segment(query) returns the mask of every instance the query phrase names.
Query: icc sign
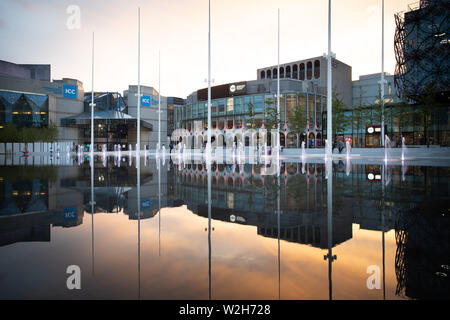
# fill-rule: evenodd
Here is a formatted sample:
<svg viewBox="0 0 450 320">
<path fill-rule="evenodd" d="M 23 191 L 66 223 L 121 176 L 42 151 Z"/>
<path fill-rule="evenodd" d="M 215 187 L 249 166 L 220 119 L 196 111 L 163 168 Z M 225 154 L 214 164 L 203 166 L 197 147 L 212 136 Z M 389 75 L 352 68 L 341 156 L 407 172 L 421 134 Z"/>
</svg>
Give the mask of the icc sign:
<svg viewBox="0 0 450 320">
<path fill-rule="evenodd" d="M 64 85 L 63 88 L 63 94 L 64 98 L 69 98 L 76 99 L 77 97 L 77 86 L 71 85 Z"/>
<path fill-rule="evenodd" d="M 141 105 L 145 107 L 150 107 L 151 105 L 151 97 L 149 96 L 142 96 L 141 101 Z"/>
</svg>

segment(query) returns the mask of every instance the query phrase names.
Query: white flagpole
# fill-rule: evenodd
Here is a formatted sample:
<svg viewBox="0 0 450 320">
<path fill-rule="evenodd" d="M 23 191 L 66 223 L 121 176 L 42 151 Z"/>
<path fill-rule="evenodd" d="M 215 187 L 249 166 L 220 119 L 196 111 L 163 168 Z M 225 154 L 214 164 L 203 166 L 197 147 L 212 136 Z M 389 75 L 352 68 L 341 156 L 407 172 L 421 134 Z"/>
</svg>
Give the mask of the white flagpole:
<svg viewBox="0 0 450 320">
<path fill-rule="evenodd" d="M 327 66 L 327 146 L 326 155 L 330 158 L 332 154 L 332 68 L 331 70 L 332 64 L 332 59 L 334 55 L 331 51 L 331 0 L 329 0 L 328 29 L 328 43 Z"/>
<path fill-rule="evenodd" d="M 277 73 L 277 118 L 280 117 L 280 10 L 278 7 L 278 52 Z M 277 128 L 277 150 L 277 156 L 279 156 L 279 152 L 281 144 L 280 141 L 280 124 L 278 121 Z"/>
<path fill-rule="evenodd" d="M 140 152 L 140 118 L 141 98 L 140 75 L 140 7 L 138 7 L 138 82 L 137 103 L 137 153 L 139 156 Z M 137 164 L 139 167 L 140 160 L 136 158 Z"/>
<path fill-rule="evenodd" d="M 91 97 L 91 158 L 93 157 L 94 141 L 94 106 L 95 108 L 94 99 L 94 33 L 93 31 L 92 38 L 92 81 L 91 86 L 92 84 Z"/>
<path fill-rule="evenodd" d="M 160 55 L 160 50 L 159 53 L 159 78 L 158 99 L 159 97 L 158 106 L 158 148 L 161 149 L 161 102 L 160 79 L 160 60 L 161 62 Z M 159 150 L 158 151 L 159 153 Z"/>
<path fill-rule="evenodd" d="M 95 105 L 94 100 L 94 31 L 92 37 L 92 77 L 91 102 L 90 107 L 91 105 L 91 137 L 90 154 L 91 176 L 91 203 L 90 201 L 91 207 L 91 222 L 92 244 L 92 274 L 94 274 L 94 208 L 95 204 L 94 199 L 94 144 L 94 109 Z"/>
<path fill-rule="evenodd" d="M 384 76 L 384 0 L 382 0 L 382 51 L 381 72 L 381 79 L 380 83 L 381 95 L 381 145 L 384 146 L 385 144 L 385 138 L 384 117 L 384 99 L 385 81 L 386 83 Z"/>
<path fill-rule="evenodd" d="M 207 141 L 207 145 L 208 157 L 211 157 L 211 103 L 211 5 L 210 0 L 209 0 L 208 17 L 208 120 Z"/>
</svg>

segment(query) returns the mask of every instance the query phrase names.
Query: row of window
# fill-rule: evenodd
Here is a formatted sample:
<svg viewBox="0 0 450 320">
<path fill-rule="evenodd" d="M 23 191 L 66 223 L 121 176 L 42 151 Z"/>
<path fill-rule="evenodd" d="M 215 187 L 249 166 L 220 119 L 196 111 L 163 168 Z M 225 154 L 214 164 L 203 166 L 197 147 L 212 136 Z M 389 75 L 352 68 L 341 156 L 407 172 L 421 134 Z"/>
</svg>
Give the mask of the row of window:
<svg viewBox="0 0 450 320">
<path fill-rule="evenodd" d="M 49 125 L 48 118 L 48 99 L 39 106 L 37 106 L 29 97 L 28 99 L 22 94 L 14 103 L 10 104 L 5 100 L 0 99 L 0 124 L 13 124 L 19 127 L 29 127 L 33 126 L 37 127 Z"/>
<path fill-rule="evenodd" d="M 314 78 L 316 79 L 320 78 L 320 61 L 315 59 L 314 64 L 312 61 L 308 61 L 305 65 L 305 63 L 296 64 L 285 66 L 280 67 L 280 79 L 285 78 L 295 79 L 302 80 L 312 80 L 314 73 Z M 278 68 L 273 68 L 260 71 L 260 79 L 278 79 Z"/>
<path fill-rule="evenodd" d="M 269 107 L 276 107 L 276 96 L 272 95 L 255 95 L 251 96 L 232 97 L 224 99 L 216 99 L 211 102 L 211 112 L 212 116 L 232 115 L 245 115 L 249 113 L 249 105 L 253 105 L 253 112 L 256 114 L 261 114 L 267 111 Z M 308 115 L 311 120 L 314 116 L 314 113 L 322 112 L 322 104 L 326 104 L 326 98 L 324 97 L 305 94 L 295 95 L 297 94 L 287 94 L 280 97 L 280 112 L 283 119 L 285 112 L 289 116 L 293 115 L 296 105 L 299 105 L 302 112 L 308 111 Z M 207 117 L 207 102 L 199 102 L 201 103 L 189 104 L 182 108 L 177 108 L 176 113 L 176 121 L 195 119 Z"/>
</svg>

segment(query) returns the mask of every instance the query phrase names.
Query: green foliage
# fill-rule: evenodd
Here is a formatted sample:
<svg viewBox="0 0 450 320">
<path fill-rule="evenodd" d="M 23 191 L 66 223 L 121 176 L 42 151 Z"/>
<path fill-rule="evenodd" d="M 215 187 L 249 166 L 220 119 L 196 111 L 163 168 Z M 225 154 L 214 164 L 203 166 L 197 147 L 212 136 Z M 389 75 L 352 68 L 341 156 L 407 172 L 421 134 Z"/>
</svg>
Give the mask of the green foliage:
<svg viewBox="0 0 450 320">
<path fill-rule="evenodd" d="M 255 116 L 254 107 L 253 103 L 249 102 L 251 103 L 248 103 L 248 111 L 246 114 L 246 121 L 247 127 L 250 127 L 251 129 L 255 128 L 256 122 Z"/>
<path fill-rule="evenodd" d="M 295 107 L 294 112 L 289 118 L 289 124 L 291 132 L 298 134 L 305 133 L 306 127 L 306 115 L 302 111 L 299 103 L 298 101 Z M 296 100 L 299 101 L 299 99 Z"/>
<path fill-rule="evenodd" d="M 52 122 L 46 127 L 39 128 L 35 127 L 25 127 L 19 128 L 14 125 L 10 124 L 6 124 L 0 130 L 0 142 L 53 142 L 57 140 L 58 134 L 58 129 L 56 125 Z"/>
<path fill-rule="evenodd" d="M 416 96 L 416 100 L 420 106 L 416 112 L 423 120 L 424 132 L 425 140 L 428 148 L 430 143 L 429 134 L 429 128 L 431 124 L 431 117 L 434 112 L 438 110 L 439 106 L 437 99 L 437 93 L 432 86 L 427 86 L 423 94 L 417 97 Z"/>
<path fill-rule="evenodd" d="M 343 102 L 340 98 L 340 95 L 334 89 L 333 93 L 332 108 L 332 118 L 333 124 L 332 126 L 333 130 L 333 134 L 343 133 L 346 127 L 348 120 L 346 119 L 344 111 L 345 111 L 345 106 Z"/>
<path fill-rule="evenodd" d="M 394 105 L 392 109 L 393 116 L 398 125 L 398 131 L 402 134 L 408 126 L 412 126 L 414 122 L 414 117 L 413 117 L 415 112 L 412 106 L 406 102 L 402 101 Z"/>
<path fill-rule="evenodd" d="M 278 127 L 279 124 L 281 128 L 281 121 L 279 113 L 278 114 L 277 109 L 272 98 L 270 98 L 265 101 L 266 105 L 265 112 L 264 125 L 267 130 L 273 129 Z"/>
<path fill-rule="evenodd" d="M 358 105 L 354 107 L 350 116 L 349 121 L 353 131 L 359 136 L 360 131 L 365 125 L 365 120 L 367 117 L 367 108 L 364 106 L 363 101 L 363 97 L 364 93 L 362 87 L 363 86 L 360 86 L 359 101 Z M 358 145 L 359 145 L 363 142 L 359 141 L 358 141 Z"/>
</svg>

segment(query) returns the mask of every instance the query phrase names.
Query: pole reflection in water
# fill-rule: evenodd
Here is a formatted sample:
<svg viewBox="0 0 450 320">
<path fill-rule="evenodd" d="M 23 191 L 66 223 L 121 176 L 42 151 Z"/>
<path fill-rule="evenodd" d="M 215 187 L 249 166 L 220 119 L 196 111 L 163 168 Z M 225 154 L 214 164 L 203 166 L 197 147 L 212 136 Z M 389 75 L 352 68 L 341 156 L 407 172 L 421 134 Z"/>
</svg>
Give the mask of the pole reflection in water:
<svg viewBox="0 0 450 320">
<path fill-rule="evenodd" d="M 387 163 L 386 165 L 382 165 L 382 194 L 381 219 L 382 243 L 382 256 L 383 288 L 383 298 L 385 301 L 385 187 L 389 182 L 389 178 L 387 181 L 386 179 Z"/>
<path fill-rule="evenodd" d="M 141 170 L 140 162 L 140 158 L 136 158 L 137 166 L 137 205 L 138 225 L 138 299 L 140 299 L 141 290 L 140 287 L 140 226 L 141 206 L 141 195 L 140 174 L 140 168 Z"/>
<path fill-rule="evenodd" d="M 158 156 L 157 162 L 158 180 L 158 229 L 159 231 L 158 236 L 159 256 L 161 256 L 161 173 L 160 160 Z"/>
<path fill-rule="evenodd" d="M 280 255 L 280 216 L 281 212 L 280 207 L 280 191 L 281 193 L 280 186 L 280 171 L 278 167 L 277 170 L 277 174 L 278 172 L 277 181 L 278 186 L 277 195 L 277 214 L 278 234 L 278 298 L 280 301 L 281 295 L 281 273 L 280 266 L 281 268 Z M 280 167 L 280 164 L 278 160 L 277 162 L 277 166 Z"/>
<path fill-rule="evenodd" d="M 332 193 L 333 183 L 332 160 L 327 159 L 325 163 L 326 170 L 327 188 L 327 224 L 328 230 L 327 234 L 328 242 L 328 254 L 324 256 L 324 260 L 328 260 L 328 268 L 329 290 L 329 300 L 333 300 L 332 291 L 332 265 L 333 261 L 337 259 L 336 255 L 333 256 L 332 251 L 333 240 L 332 235 L 332 208 L 333 202 L 332 204 L 333 197 Z"/>
<path fill-rule="evenodd" d="M 211 267 L 211 159 L 211 154 L 207 155 L 209 156 L 206 163 L 207 168 L 208 188 L 208 260 L 209 274 L 208 272 L 209 280 L 209 300 L 211 300 L 212 296 L 212 288 Z M 211 152 L 209 149 L 209 153 Z"/>
<path fill-rule="evenodd" d="M 91 247 L 92 253 L 92 275 L 94 275 L 94 259 L 95 255 L 94 248 L 94 216 L 95 212 L 94 189 L 94 157 L 92 151 L 91 152 L 90 160 L 91 174 L 91 199 L 90 203 L 91 207 L 91 241 L 92 249 Z"/>
</svg>

